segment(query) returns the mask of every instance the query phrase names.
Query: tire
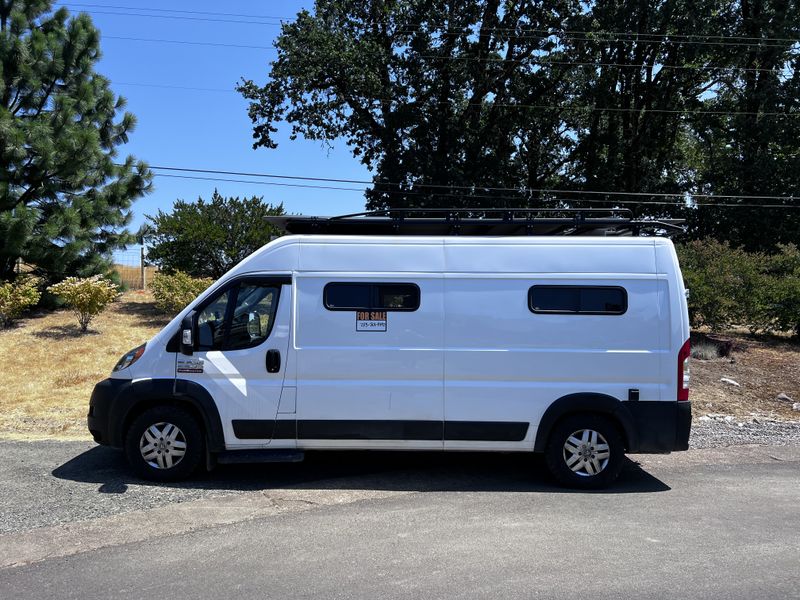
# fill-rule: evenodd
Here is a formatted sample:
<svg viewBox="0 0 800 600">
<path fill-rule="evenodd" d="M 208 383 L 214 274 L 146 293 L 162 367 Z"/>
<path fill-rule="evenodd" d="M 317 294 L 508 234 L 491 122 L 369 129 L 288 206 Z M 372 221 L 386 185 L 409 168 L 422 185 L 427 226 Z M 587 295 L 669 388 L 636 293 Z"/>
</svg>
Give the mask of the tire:
<svg viewBox="0 0 800 600">
<path fill-rule="evenodd" d="M 563 486 L 578 489 L 598 489 L 606 487 L 616 480 L 622 468 L 624 457 L 624 442 L 617 426 L 608 418 L 601 415 L 587 413 L 568 416 L 557 423 L 550 434 L 545 451 L 545 458 L 548 468 L 557 481 Z"/>
<path fill-rule="evenodd" d="M 164 405 L 148 409 L 133 420 L 126 433 L 124 448 L 127 460 L 136 474 L 145 479 L 161 482 L 168 482 L 186 479 L 194 473 L 201 463 L 205 453 L 203 431 L 195 418 L 185 410 L 174 406 Z"/>
</svg>

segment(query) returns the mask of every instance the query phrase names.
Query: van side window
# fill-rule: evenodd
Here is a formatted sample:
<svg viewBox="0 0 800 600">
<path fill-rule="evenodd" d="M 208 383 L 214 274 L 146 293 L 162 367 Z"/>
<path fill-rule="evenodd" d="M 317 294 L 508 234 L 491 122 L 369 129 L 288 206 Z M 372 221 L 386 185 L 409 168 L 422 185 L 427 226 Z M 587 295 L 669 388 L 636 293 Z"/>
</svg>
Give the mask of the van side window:
<svg viewBox="0 0 800 600">
<path fill-rule="evenodd" d="M 202 310 L 198 317 L 198 332 L 197 351 L 222 350 L 234 350 L 254 347 L 266 340 L 271 331 L 278 302 L 279 288 L 271 284 L 249 283 L 245 282 L 223 292 Z"/>
<path fill-rule="evenodd" d="M 416 284 L 406 283 L 365 283 L 337 282 L 327 284 L 324 289 L 324 305 L 329 310 L 366 310 L 401 311 L 414 311 L 418 309 L 420 304 L 420 290 Z"/>
<path fill-rule="evenodd" d="M 268 338 L 273 324 L 279 290 L 276 286 L 270 285 L 243 283 L 238 288 L 236 299 L 236 305 L 233 311 L 230 330 L 227 341 L 224 346 L 224 350 L 232 350 L 248 348 L 256 346 Z"/>
<path fill-rule="evenodd" d="M 537 285 L 530 288 L 529 293 L 529 308 L 533 313 L 553 314 L 621 315 L 627 311 L 627 293 L 624 288 L 615 286 L 567 286 Z"/>
<path fill-rule="evenodd" d="M 198 332 L 197 349 L 203 351 L 218 350 L 222 349 L 225 336 L 225 319 L 232 292 L 232 290 L 227 290 L 216 298 L 201 311 L 197 318 L 198 328 Z"/>
</svg>

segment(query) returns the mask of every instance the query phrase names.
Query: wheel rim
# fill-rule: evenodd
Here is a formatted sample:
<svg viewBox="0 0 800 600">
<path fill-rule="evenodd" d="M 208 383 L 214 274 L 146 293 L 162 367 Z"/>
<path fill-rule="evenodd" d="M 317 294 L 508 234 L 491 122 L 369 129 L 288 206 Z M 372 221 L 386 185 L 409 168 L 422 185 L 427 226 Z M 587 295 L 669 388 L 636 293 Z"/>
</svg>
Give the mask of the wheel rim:
<svg viewBox="0 0 800 600">
<path fill-rule="evenodd" d="M 162 470 L 173 468 L 182 461 L 186 452 L 186 437 L 179 427 L 171 423 L 165 422 L 160 422 L 152 425 L 145 430 L 141 437 L 139 446 L 141 455 L 147 464 L 154 468 Z"/>
<path fill-rule="evenodd" d="M 588 429 L 582 429 L 574 432 L 569 436 L 563 446 L 563 457 L 566 464 L 575 474 L 585 477 L 595 476 L 602 472 L 607 466 L 610 458 L 610 449 L 607 441 L 602 434 L 594 430 Z"/>
</svg>

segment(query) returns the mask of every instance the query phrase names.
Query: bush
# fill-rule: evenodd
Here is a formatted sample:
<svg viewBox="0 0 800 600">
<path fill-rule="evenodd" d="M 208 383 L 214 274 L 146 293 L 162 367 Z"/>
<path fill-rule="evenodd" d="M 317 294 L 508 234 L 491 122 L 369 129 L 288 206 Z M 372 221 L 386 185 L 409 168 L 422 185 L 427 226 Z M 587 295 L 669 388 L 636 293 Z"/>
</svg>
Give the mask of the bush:
<svg viewBox="0 0 800 600">
<path fill-rule="evenodd" d="M 0 285 L 0 328 L 8 326 L 26 309 L 37 304 L 40 301 L 41 293 L 39 286 L 41 282 L 38 278 L 31 276 L 20 276 L 13 282 L 6 282 Z"/>
<path fill-rule="evenodd" d="M 170 274 L 160 273 L 156 274 L 149 286 L 155 298 L 156 306 L 163 311 L 176 315 L 201 293 L 211 285 L 214 280 L 209 278 L 195 278 L 180 271 Z"/>
<path fill-rule="evenodd" d="M 100 275 L 87 278 L 70 277 L 57 284 L 50 286 L 47 290 L 62 299 L 66 305 L 73 309 L 78 319 L 81 331 L 85 332 L 92 319 L 103 311 L 119 294 L 119 288 L 112 282 Z"/>
<path fill-rule="evenodd" d="M 760 268 L 764 257 L 756 252 L 751 254 L 715 240 L 696 240 L 677 248 L 685 283 L 689 291 L 688 305 L 692 326 L 707 326 L 713 330 L 721 330 L 736 324 L 749 324 L 758 310 L 761 300 L 761 294 L 756 292 L 759 288 Z"/>
<path fill-rule="evenodd" d="M 792 331 L 800 337 L 800 249 L 792 243 L 788 245 L 779 245 L 779 250 L 777 254 L 771 256 L 767 266 L 769 290 L 768 300 L 766 304 L 766 310 L 776 329 L 781 330 Z"/>
<path fill-rule="evenodd" d="M 714 240 L 692 241 L 677 248 L 686 285 L 690 292 L 688 303 L 692 326 L 706 325 L 713 330 L 720 330 L 735 325 L 746 326 L 751 332 L 792 331 L 800 336 L 800 250 L 794 245 L 779 246 L 777 254 L 749 253 Z"/>
</svg>

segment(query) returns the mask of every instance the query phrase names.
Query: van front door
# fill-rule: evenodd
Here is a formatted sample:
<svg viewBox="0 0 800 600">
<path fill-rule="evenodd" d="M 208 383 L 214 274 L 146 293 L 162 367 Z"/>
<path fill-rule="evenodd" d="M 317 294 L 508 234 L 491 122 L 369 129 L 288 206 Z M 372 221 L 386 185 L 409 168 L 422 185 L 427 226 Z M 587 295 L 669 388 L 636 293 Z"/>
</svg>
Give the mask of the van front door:
<svg viewBox="0 0 800 600">
<path fill-rule="evenodd" d="M 272 440 L 283 385 L 291 321 L 291 279 L 287 277 L 246 277 L 235 280 L 198 307 L 195 351 L 191 357 L 179 353 L 176 368 L 176 379 L 193 381 L 203 386 L 215 401 L 222 423 L 227 447 L 254 447 L 266 445 Z"/>
</svg>

